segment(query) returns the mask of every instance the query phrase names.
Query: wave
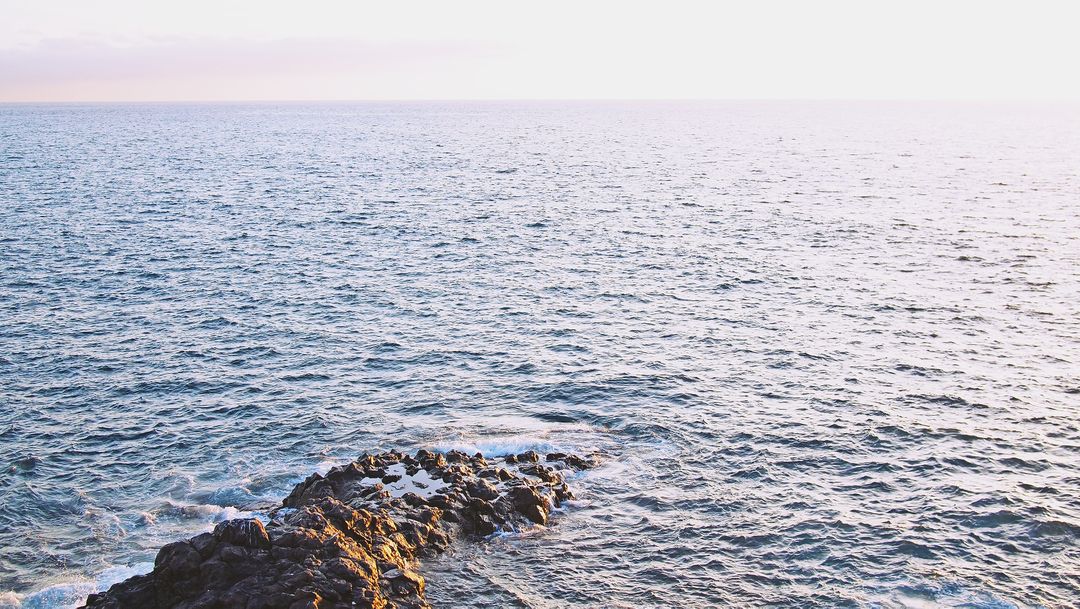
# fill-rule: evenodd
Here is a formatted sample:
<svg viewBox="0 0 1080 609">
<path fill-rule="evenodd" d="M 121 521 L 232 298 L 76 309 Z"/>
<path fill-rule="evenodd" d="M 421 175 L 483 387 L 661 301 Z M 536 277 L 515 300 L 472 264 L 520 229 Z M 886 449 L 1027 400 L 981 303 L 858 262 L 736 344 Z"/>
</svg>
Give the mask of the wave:
<svg viewBox="0 0 1080 609">
<path fill-rule="evenodd" d="M 153 568 L 153 562 L 141 562 L 130 565 L 111 566 L 92 579 L 84 579 L 52 585 L 30 594 L 22 595 L 10 592 L 0 594 L 0 609 L 75 609 L 83 604 L 89 594 L 101 592 L 119 582 L 134 576 L 149 573 Z"/>
<path fill-rule="evenodd" d="M 988 591 L 975 589 L 956 582 L 937 584 L 924 583 L 904 585 L 868 603 L 869 609 L 1018 609 L 1041 609 L 1041 607 L 1026 605 L 998 597 Z"/>
<path fill-rule="evenodd" d="M 21 594 L 10 591 L 0 594 L 0 609 L 74 609 L 82 605 L 89 594 L 104 591 L 114 584 L 134 576 L 150 572 L 153 568 L 153 562 L 138 562 L 128 565 L 113 565 L 93 577 L 78 577 L 71 581 L 54 584 L 28 594 Z M 158 529 L 147 533 L 147 539 L 161 537 L 163 542 L 177 535 L 177 529 L 169 527 L 166 522 L 179 520 L 190 522 L 181 528 L 180 534 L 192 534 L 209 531 L 218 523 L 234 519 L 255 518 L 268 523 L 268 517 L 263 512 L 213 504 L 176 504 L 170 503 L 162 509 L 142 514 L 142 522 L 149 527 Z"/>
<path fill-rule="evenodd" d="M 453 441 L 436 443 L 431 447 L 438 452 L 448 452 L 452 450 L 456 450 L 469 454 L 481 453 L 490 457 L 501 457 L 513 454 L 519 454 L 531 450 L 541 454 L 571 450 L 546 440 L 529 436 L 506 436 L 481 439 Z"/>
</svg>

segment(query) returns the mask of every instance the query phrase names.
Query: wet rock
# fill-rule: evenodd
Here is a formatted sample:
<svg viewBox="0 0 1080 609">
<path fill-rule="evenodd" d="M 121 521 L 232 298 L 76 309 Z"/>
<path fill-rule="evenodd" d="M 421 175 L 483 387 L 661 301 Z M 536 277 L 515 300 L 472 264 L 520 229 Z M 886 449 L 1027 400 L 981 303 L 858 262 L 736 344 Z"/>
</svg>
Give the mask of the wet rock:
<svg viewBox="0 0 1080 609">
<path fill-rule="evenodd" d="M 236 519 L 223 522 L 217 525 L 213 532 L 213 537 L 222 542 L 252 548 L 269 548 L 271 544 L 269 536 L 265 527 L 258 519 Z"/>
<path fill-rule="evenodd" d="M 523 514 L 535 523 L 543 525 L 547 525 L 548 511 L 547 506 L 544 500 L 533 488 L 526 486 L 512 488 L 509 492 L 508 497 L 514 509 Z"/>
<path fill-rule="evenodd" d="M 202 559 L 197 549 L 189 542 L 176 542 L 164 546 L 159 552 L 155 561 L 155 569 L 171 579 L 184 579 L 198 572 Z"/>
<path fill-rule="evenodd" d="M 527 475 L 536 477 L 547 483 L 552 483 L 561 482 L 561 477 L 552 469 L 540 464 L 534 464 L 530 463 L 522 466 L 519 471 Z"/>
<path fill-rule="evenodd" d="M 572 496 L 558 469 L 540 464 L 540 456 L 533 451 L 494 460 L 453 450 L 445 454 L 421 450 L 413 456 L 392 452 L 363 456 L 324 475 L 314 474 L 299 484 L 269 516 L 269 525 L 257 519 L 238 519 L 220 523 L 213 531 L 162 547 L 151 574 L 131 578 L 87 599 L 87 609 L 427 609 L 424 579 L 415 569 L 417 559 L 444 550 L 455 536 L 487 536 L 499 530 L 548 523 L 552 507 Z M 579 457 L 555 453 L 546 456 L 546 462 L 558 461 L 576 469 L 589 464 Z M 436 493 L 411 480 L 419 474 L 424 482 L 439 481 Z"/>
<path fill-rule="evenodd" d="M 560 461 L 564 463 L 568 466 L 574 469 L 579 470 L 589 469 L 592 465 L 590 461 L 577 455 L 570 455 L 563 453 L 550 453 L 546 455 L 545 460 L 549 462 L 556 462 Z"/>
<path fill-rule="evenodd" d="M 535 451 L 530 450 L 520 454 L 518 454 L 516 460 L 520 463 L 524 463 L 528 462 L 535 463 L 539 461 L 539 454 Z"/>
</svg>

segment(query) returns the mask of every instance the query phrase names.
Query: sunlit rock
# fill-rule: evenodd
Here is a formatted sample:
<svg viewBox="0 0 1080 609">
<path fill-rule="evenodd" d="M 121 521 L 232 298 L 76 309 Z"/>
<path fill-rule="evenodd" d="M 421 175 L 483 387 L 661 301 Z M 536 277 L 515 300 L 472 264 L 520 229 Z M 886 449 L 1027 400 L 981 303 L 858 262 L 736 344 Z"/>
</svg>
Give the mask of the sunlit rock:
<svg viewBox="0 0 1080 609">
<path fill-rule="evenodd" d="M 133 577 L 87 599 L 88 609 L 419 609 L 429 607 L 424 595 L 425 581 L 417 570 L 417 559 L 444 550 L 454 537 L 486 535 L 499 531 L 548 524 L 551 510 L 572 496 L 562 473 L 588 466 L 590 462 L 572 455 L 549 454 L 544 465 L 535 451 L 493 460 L 454 451 L 444 454 L 421 450 L 414 456 L 393 452 L 365 456 L 322 475 L 314 474 L 295 487 L 279 508 L 272 510 L 267 524 L 253 518 L 221 522 L 214 531 L 162 547 L 150 574 Z"/>
</svg>

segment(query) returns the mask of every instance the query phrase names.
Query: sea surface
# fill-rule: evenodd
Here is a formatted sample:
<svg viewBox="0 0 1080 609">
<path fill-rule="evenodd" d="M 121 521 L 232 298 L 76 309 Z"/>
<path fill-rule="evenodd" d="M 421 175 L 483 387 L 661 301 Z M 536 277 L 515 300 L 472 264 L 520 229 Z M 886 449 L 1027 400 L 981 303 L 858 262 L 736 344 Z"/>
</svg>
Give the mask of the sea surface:
<svg viewBox="0 0 1080 609">
<path fill-rule="evenodd" d="M 530 449 L 599 453 L 603 465 L 570 481 L 579 498 L 547 528 L 464 543 L 423 567 L 437 608 L 646 608 L 789 607 L 1063 609 L 1080 605 L 1080 105 L 798 102 L 462 103 L 42 105 L 0 105 L 0 607 L 61 609 L 113 581 L 147 570 L 160 545 L 274 504 L 302 477 L 376 449 L 464 448 L 496 455 Z"/>
</svg>

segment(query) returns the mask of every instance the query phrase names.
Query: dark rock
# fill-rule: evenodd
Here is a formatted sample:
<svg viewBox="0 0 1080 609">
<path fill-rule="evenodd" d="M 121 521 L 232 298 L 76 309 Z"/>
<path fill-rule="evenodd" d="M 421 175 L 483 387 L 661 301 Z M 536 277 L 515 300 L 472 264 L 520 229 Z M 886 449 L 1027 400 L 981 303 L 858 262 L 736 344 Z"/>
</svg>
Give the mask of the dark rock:
<svg viewBox="0 0 1080 609">
<path fill-rule="evenodd" d="M 499 494 L 498 490 L 489 483 L 482 479 L 472 479 L 464 481 L 465 488 L 471 496 L 486 500 L 491 500 L 497 498 Z"/>
<path fill-rule="evenodd" d="M 591 463 L 587 460 L 577 455 L 569 455 L 562 453 L 549 453 L 544 459 L 549 462 L 561 461 L 571 468 L 579 470 L 589 469 L 591 467 Z"/>
<path fill-rule="evenodd" d="M 445 455 L 447 462 L 452 463 L 470 463 L 470 458 L 463 452 L 455 450 L 450 450 Z"/>
<path fill-rule="evenodd" d="M 543 525 L 547 524 L 548 510 L 545 501 L 532 487 L 515 487 L 509 491 L 508 496 L 514 508 L 534 522 Z"/>
<path fill-rule="evenodd" d="M 206 558 L 212 553 L 216 543 L 216 539 L 212 533 L 204 533 L 193 537 L 190 541 L 190 543 L 195 550 L 199 553 L 202 558 Z"/>
<path fill-rule="evenodd" d="M 164 546 L 159 552 L 155 561 L 155 569 L 171 579 L 184 579 L 198 572 L 202 559 L 197 549 L 189 542 L 176 542 Z"/>
<path fill-rule="evenodd" d="M 534 463 L 539 462 L 539 454 L 535 451 L 530 450 L 520 454 L 516 455 L 516 462 L 523 463 L 529 462 Z"/>
<path fill-rule="evenodd" d="M 213 533 L 213 537 L 222 542 L 253 548 L 269 548 L 271 544 L 269 536 L 265 527 L 258 519 L 237 519 L 223 522 L 216 526 Z"/>
<path fill-rule="evenodd" d="M 539 478 L 543 481 L 549 483 L 561 482 L 561 477 L 552 469 L 537 463 L 532 463 L 521 466 L 519 471 L 527 475 Z"/>
</svg>

